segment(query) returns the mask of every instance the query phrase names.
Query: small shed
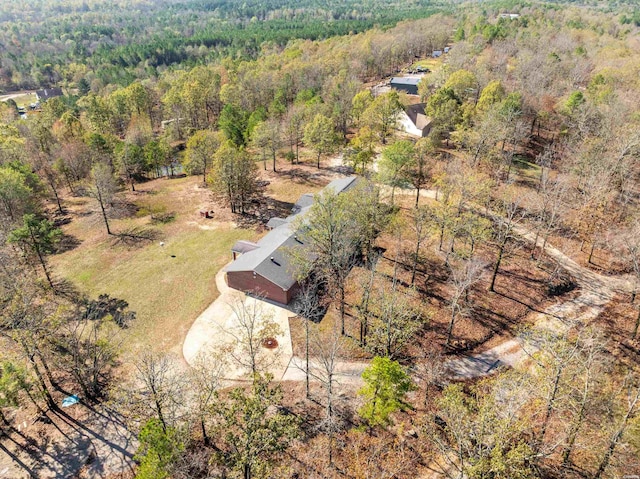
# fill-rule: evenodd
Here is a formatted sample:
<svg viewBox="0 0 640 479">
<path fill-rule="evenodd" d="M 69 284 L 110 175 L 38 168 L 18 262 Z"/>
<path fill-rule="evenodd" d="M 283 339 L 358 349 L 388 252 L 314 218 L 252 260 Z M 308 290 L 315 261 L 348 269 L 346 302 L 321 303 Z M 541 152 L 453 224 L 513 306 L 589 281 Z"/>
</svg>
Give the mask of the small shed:
<svg viewBox="0 0 640 479">
<path fill-rule="evenodd" d="M 411 95 L 418 95 L 418 85 L 422 78 L 416 77 L 393 77 L 390 82 L 390 86 L 395 89 L 400 91 L 404 91 Z"/>
<path fill-rule="evenodd" d="M 434 58 L 438 58 L 442 56 L 443 52 L 442 50 L 434 50 L 432 53 L 432 57 Z"/>
</svg>

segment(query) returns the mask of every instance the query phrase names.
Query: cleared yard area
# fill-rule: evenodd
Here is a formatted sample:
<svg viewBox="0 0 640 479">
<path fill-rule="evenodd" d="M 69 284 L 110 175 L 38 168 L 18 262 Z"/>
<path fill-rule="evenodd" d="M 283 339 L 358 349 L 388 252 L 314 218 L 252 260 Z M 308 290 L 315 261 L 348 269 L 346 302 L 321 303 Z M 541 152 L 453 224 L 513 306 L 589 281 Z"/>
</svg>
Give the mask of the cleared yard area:
<svg viewBox="0 0 640 479">
<path fill-rule="evenodd" d="M 265 198 L 253 216 L 235 216 L 214 197 L 210 190 L 201 185 L 201 177 L 153 180 L 136 186 L 136 192 L 121 192 L 118 205 L 111 213 L 110 226 L 116 234 L 139 229 L 153 232 L 153 239 L 132 244 L 107 235 L 96 201 L 89 198 L 68 197 L 63 203 L 68 213 L 61 226 L 69 245 L 67 250 L 49 258 L 57 280 L 66 280 L 77 289 L 93 298 L 103 294 L 127 301 L 137 317 L 125 335 L 125 349 L 131 350 L 150 345 L 156 350 L 169 351 L 181 354 L 183 341 L 194 320 L 220 295 L 215 284 L 215 275 L 231 258 L 230 248 L 238 239 L 257 240 L 265 231 L 261 224 L 273 216 L 287 216 L 295 202 L 303 193 L 316 193 L 337 175 L 330 169 L 317 169 L 306 164 L 292 165 L 279 160 L 277 173 L 261 170 L 261 177 L 269 183 L 265 191 Z M 166 223 L 154 223 L 151 217 L 174 216 L 173 220 Z M 213 217 L 208 219 L 201 217 L 200 211 L 213 212 Z"/>
<path fill-rule="evenodd" d="M 155 180 L 140 186 L 137 195 L 127 194 L 127 199 L 137 206 L 131 217 L 112 220 L 112 229 L 117 232 L 136 226 L 153 228 L 159 236 L 155 239 L 138 246 L 127 246 L 106 235 L 93 201 L 84 198 L 68 200 L 71 223 L 62 227 L 65 233 L 76 238 L 80 243 L 76 248 L 52 257 L 51 262 L 57 277 L 68 280 L 81 291 L 93 297 L 104 294 L 126 300 L 137 316 L 126 336 L 128 346 L 153 345 L 154 349 L 180 352 L 182 340 L 192 322 L 219 294 L 215 285 L 215 274 L 230 258 L 230 248 L 237 239 L 252 239 L 257 235 L 256 231 L 235 227 L 232 223 L 201 219 L 198 211 L 206 206 L 210 211 L 223 208 L 211 200 L 207 190 L 198 187 L 197 177 L 178 180 Z M 150 216 L 143 214 L 147 212 L 174 212 L 177 218 L 170 224 L 149 226 Z"/>
<path fill-rule="evenodd" d="M 0 101 L 6 101 L 12 98 L 16 103 L 18 107 L 27 107 L 31 104 L 36 102 L 37 100 L 35 92 L 32 93 L 26 92 L 22 93 L 15 93 L 4 95 L 0 95 Z"/>
<path fill-rule="evenodd" d="M 415 62 L 411 65 L 411 69 L 415 70 L 416 68 L 420 67 L 427 68 L 432 71 L 439 69 L 442 65 L 443 61 L 442 57 L 440 58 L 430 58 L 419 60 Z"/>
</svg>

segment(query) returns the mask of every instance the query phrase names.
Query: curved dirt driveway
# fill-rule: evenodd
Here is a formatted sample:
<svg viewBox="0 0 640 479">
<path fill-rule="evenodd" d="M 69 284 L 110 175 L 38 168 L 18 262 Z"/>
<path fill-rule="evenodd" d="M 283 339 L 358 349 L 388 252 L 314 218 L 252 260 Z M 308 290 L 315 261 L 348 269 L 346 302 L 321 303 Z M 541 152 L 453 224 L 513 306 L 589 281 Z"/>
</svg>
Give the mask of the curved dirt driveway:
<svg viewBox="0 0 640 479">
<path fill-rule="evenodd" d="M 547 242 L 543 251 L 553 259 L 574 277 L 579 285 L 581 292 L 577 297 L 548 307 L 543 313 L 539 313 L 534 321 L 534 327 L 559 331 L 575 322 L 587 322 L 597 317 L 613 297 L 615 292 L 633 292 L 633 283 L 630 277 L 612 277 L 601 275 L 580 265 L 564 253 Z M 486 376 L 495 372 L 502 366 L 516 367 L 535 349 L 534 345 L 528 344 L 525 352 L 523 338 L 515 337 L 483 352 L 447 361 L 445 365 L 449 378 L 455 380 L 471 379 Z M 535 233 L 518 224 L 514 229 L 515 233 L 532 244 L 535 239 Z M 438 193 L 434 190 L 421 190 L 420 197 L 436 199 Z M 402 189 L 396 188 L 395 195 L 415 195 L 415 189 Z M 390 196 L 391 188 L 382 186 L 381 191 Z M 542 247 L 543 239 L 538 237 L 536 246 Z M 496 213 L 490 212 L 493 217 Z"/>
</svg>

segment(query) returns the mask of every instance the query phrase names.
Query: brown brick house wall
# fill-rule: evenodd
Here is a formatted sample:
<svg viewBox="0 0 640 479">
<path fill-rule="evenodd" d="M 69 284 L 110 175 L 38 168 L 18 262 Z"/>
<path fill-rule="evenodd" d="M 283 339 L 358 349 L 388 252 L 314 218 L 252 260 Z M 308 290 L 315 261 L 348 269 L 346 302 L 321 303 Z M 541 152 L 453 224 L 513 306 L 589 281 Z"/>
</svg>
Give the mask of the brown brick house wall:
<svg viewBox="0 0 640 479">
<path fill-rule="evenodd" d="M 249 271 L 240 271 L 236 272 L 226 272 L 226 280 L 229 287 L 242 291 L 258 294 L 268 299 L 284 304 L 288 304 L 291 300 L 296 288 L 294 287 L 286 291 L 268 280 L 262 276 Z"/>
</svg>

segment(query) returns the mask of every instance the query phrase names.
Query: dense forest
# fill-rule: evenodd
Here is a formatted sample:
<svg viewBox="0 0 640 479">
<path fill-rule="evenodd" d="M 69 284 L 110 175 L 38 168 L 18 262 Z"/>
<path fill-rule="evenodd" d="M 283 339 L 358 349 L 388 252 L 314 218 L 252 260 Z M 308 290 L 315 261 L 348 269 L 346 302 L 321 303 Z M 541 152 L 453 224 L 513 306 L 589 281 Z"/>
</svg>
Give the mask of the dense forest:
<svg viewBox="0 0 640 479">
<path fill-rule="evenodd" d="M 3 52 L 0 62 L 0 92 L 58 85 L 97 91 L 109 85 L 125 86 L 135 80 L 155 77 L 168 68 L 178 65 L 191 67 L 230 57 L 253 59 L 267 46 L 285 46 L 288 41 L 299 38 L 315 40 L 340 35 L 357 33 L 376 27 L 389 27 L 402 20 L 425 17 L 437 12 L 450 12 L 455 2 L 448 1 L 390 2 L 365 1 L 331 2 L 270 2 L 141 1 L 104 2 L 100 1 L 65 2 L 32 1 L 7 2 L 0 6 L 0 42 Z M 608 2 L 606 9 L 620 14 L 620 23 L 639 25 L 640 15 L 633 2 Z M 494 4 L 501 8 L 510 9 L 523 3 L 510 0 Z"/>
<path fill-rule="evenodd" d="M 280 1 L 264 2 L 214 1 L 119 1 L 47 2 L 46 1 L 6 2 L 0 6 L 0 22 L 3 26 L 0 41 L 3 52 L 0 67 L 0 91 L 24 88 L 46 87 L 61 83 L 74 87 L 83 79 L 94 91 L 110 84 L 126 85 L 136 79 L 155 77 L 161 72 L 174 65 L 194 66 L 228 57 L 255 58 L 265 45 L 284 46 L 290 39 L 303 38 L 312 40 L 365 31 L 375 26 L 386 27 L 405 19 L 425 17 L 444 8 L 446 3 L 430 0 L 415 2 L 356 1 L 302 2 Z"/>
<path fill-rule="evenodd" d="M 77 0 L 25 0 L 0 4 L 0 88 L 7 91 L 62 86 L 61 94 L 31 105 L 32 95 L 18 91 L 0 104 L 0 444 L 0 471 L 31 477 L 183 478 L 524 479 L 636 477 L 640 472 L 640 13 L 634 1 L 489 1 L 485 2 L 341 1 Z M 256 247 L 273 223 L 303 209 L 305 213 L 291 221 L 291 244 L 269 262 L 295 265 L 296 298 L 287 307 L 230 289 L 222 276 L 233 246 Z M 398 118 L 415 106 L 423 107 L 428 127 L 412 137 Z M 417 96 L 389 87 L 391 76 L 420 77 Z M 322 189 L 330 182 L 354 176 L 356 186 L 343 192 Z"/>
</svg>

